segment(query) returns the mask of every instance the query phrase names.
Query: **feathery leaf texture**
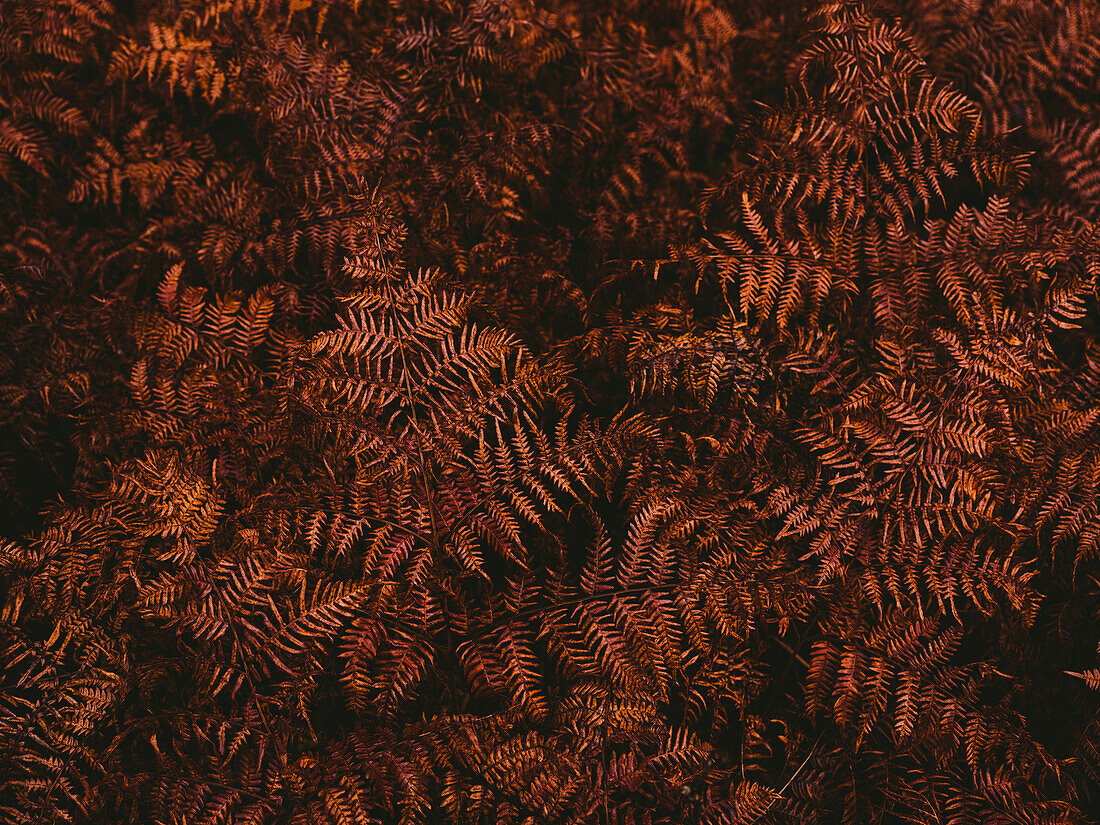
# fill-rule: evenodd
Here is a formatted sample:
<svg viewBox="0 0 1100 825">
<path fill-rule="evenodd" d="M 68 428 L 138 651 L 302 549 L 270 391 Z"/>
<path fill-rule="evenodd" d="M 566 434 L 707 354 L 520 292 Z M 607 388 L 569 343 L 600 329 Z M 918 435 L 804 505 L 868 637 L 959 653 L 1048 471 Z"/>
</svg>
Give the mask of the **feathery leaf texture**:
<svg viewBox="0 0 1100 825">
<path fill-rule="evenodd" d="M 1085 0 L 745 0 L 619 0 L 587 5 L 555 0 L 0 0 L 0 672 L 0 823 L 249 823 L 253 825 L 598 825 L 1093 822 L 1100 813 L 1100 326 L 1100 106 L 1100 6 Z"/>
</svg>

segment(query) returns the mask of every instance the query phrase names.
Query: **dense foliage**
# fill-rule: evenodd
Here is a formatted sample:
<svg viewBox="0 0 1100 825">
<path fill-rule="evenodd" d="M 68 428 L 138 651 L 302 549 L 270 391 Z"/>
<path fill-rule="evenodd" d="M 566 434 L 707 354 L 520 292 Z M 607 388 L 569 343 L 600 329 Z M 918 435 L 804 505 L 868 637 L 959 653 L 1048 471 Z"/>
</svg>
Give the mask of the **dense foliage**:
<svg viewBox="0 0 1100 825">
<path fill-rule="evenodd" d="M 0 0 L 0 823 L 418 824 L 1089 823 L 1100 812 L 1100 3 L 1075 0 Z"/>
</svg>

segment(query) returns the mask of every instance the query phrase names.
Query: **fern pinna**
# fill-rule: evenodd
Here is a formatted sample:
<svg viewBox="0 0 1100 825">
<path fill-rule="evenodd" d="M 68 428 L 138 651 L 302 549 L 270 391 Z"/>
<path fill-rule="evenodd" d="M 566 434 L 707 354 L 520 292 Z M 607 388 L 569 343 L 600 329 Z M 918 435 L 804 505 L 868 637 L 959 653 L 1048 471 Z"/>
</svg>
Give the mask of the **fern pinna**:
<svg viewBox="0 0 1100 825">
<path fill-rule="evenodd" d="M 790 823 L 1091 823 L 1100 813 L 1100 680 L 1098 240 L 1095 176 L 1099 9 L 1079 1 L 826 0 L 820 2 L 429 0 L 366 3 L 361 0 L 7 0 L 0 4 L 0 750 L 0 822 L 99 823 L 774 825 Z"/>
</svg>

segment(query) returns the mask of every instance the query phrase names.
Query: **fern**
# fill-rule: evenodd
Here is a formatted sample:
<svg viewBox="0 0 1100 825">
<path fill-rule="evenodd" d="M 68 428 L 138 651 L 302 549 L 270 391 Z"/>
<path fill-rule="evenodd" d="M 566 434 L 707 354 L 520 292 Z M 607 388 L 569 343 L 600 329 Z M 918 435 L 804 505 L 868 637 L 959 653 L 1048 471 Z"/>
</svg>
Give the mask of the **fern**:
<svg viewBox="0 0 1100 825">
<path fill-rule="evenodd" d="M 458 823 L 1088 823 L 1098 807 L 1096 604 L 1100 604 L 1096 179 L 1097 6 L 1084 2 L 902 0 L 566 2 L 292 0 L 10 0 L 0 3 L 0 766 L 0 822 Z"/>
</svg>

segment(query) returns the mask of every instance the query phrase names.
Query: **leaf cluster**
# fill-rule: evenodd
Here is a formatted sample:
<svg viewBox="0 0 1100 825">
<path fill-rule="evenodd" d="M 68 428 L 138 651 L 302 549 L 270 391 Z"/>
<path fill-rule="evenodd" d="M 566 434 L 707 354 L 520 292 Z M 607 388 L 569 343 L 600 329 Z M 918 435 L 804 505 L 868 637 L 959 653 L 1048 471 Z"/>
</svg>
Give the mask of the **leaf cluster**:
<svg viewBox="0 0 1100 825">
<path fill-rule="evenodd" d="M 1087 1 L 822 0 L 815 2 L 488 0 L 8 0 L 0 3 L 0 823 L 84 823 L 774 825 L 793 823 L 1089 823 L 1100 813 L 1100 509 L 1100 241 L 1095 166 L 1100 12 Z"/>
</svg>

